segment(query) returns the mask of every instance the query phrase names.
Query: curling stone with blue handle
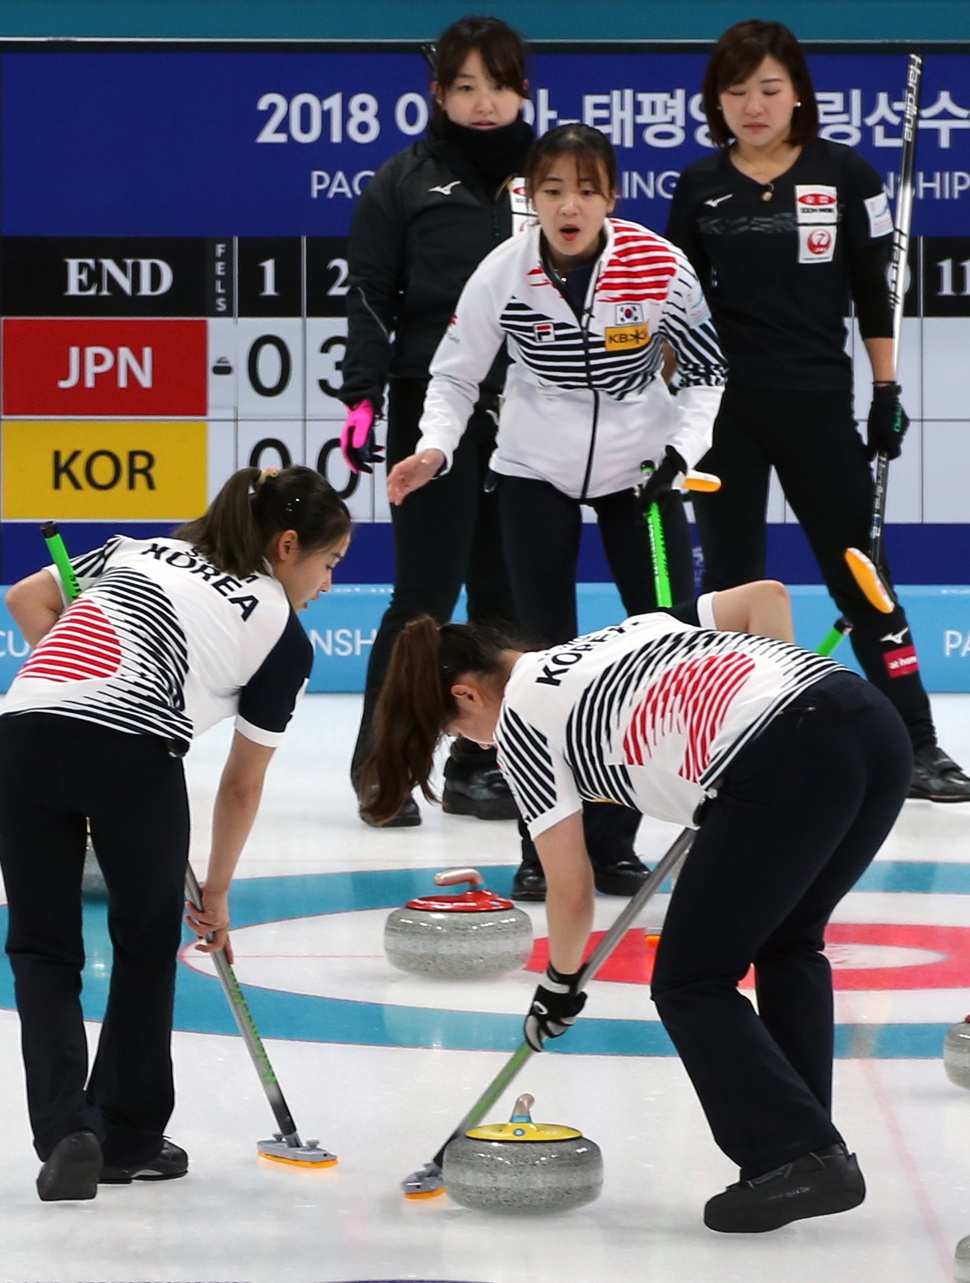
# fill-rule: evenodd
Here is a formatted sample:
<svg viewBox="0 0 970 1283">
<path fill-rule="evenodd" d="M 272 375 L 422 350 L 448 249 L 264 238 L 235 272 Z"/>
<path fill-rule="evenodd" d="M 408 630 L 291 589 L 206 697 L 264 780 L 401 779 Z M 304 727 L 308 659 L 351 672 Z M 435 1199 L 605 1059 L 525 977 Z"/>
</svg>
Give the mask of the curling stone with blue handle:
<svg viewBox="0 0 970 1283">
<path fill-rule="evenodd" d="M 603 1166 L 600 1148 L 572 1127 L 532 1122 L 533 1096 L 526 1094 L 519 1097 L 509 1123 L 477 1127 L 451 1141 L 444 1151 L 443 1180 L 446 1193 L 457 1203 L 472 1209 L 505 1214 L 536 1214 L 562 1212 L 588 1204 L 600 1196 L 603 1180 Z"/>
<path fill-rule="evenodd" d="M 439 887 L 467 882 L 471 888 L 460 894 L 418 897 L 390 913 L 385 924 L 384 942 L 387 959 L 396 967 L 404 971 L 426 976 L 459 979 L 483 978 L 522 967 L 531 955 L 533 944 L 532 923 L 527 914 L 485 888 L 481 874 L 474 869 L 460 868 L 436 874 L 434 880 Z"/>
<path fill-rule="evenodd" d="M 970 1089 L 970 1015 L 964 1020 L 953 1026 L 946 1033 L 944 1045 L 944 1066 L 947 1077 L 957 1086 Z"/>
</svg>

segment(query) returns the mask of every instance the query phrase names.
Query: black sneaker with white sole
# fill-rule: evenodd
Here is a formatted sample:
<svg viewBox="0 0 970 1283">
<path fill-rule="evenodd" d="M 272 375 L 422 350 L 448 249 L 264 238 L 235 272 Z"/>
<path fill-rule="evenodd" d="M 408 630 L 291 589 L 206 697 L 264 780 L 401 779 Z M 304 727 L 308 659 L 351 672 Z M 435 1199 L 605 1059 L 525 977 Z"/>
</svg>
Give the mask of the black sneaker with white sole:
<svg viewBox="0 0 970 1283">
<path fill-rule="evenodd" d="M 38 1194 L 42 1201 L 82 1200 L 95 1198 L 103 1164 L 101 1147 L 96 1135 L 88 1130 L 79 1130 L 64 1137 L 56 1143 L 41 1169 L 36 1182 Z"/>
<path fill-rule="evenodd" d="M 185 1150 L 165 1138 L 157 1155 L 151 1160 L 134 1166 L 124 1167 L 105 1165 L 100 1173 L 100 1183 L 113 1184 L 127 1184 L 136 1180 L 155 1181 L 174 1179 L 184 1176 L 188 1169 L 188 1156 Z"/>
<path fill-rule="evenodd" d="M 796 1220 L 838 1213 L 858 1206 L 865 1198 L 866 1186 L 855 1155 L 849 1154 L 842 1143 L 810 1153 L 754 1179 L 739 1181 L 708 1201 L 704 1210 L 704 1223 L 709 1229 L 726 1233 L 757 1233 L 771 1231 Z"/>
</svg>

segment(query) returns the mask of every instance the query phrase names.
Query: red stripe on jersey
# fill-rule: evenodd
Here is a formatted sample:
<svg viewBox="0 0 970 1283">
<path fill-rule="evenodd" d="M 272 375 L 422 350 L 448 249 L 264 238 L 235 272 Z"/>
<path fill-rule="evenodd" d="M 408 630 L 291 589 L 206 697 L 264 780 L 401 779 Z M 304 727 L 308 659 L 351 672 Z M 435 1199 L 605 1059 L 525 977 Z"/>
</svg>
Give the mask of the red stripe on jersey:
<svg viewBox="0 0 970 1283">
<path fill-rule="evenodd" d="M 663 301 L 667 295 L 671 278 L 677 273 L 678 261 L 670 246 L 639 227 L 614 221 L 614 243 L 612 255 L 597 283 L 596 295 L 606 302 L 654 300 Z"/>
<path fill-rule="evenodd" d="M 534 287 L 542 287 L 544 286 L 553 287 L 553 284 L 544 268 L 537 267 L 529 270 L 527 276 L 530 285 Z"/>
<path fill-rule="evenodd" d="M 121 648 L 116 632 L 99 607 L 82 599 L 71 608 L 39 644 L 20 670 L 21 677 L 63 682 L 110 677 L 118 671 L 121 663 Z"/>
<path fill-rule="evenodd" d="M 670 670 L 657 681 L 634 711 L 623 741 L 625 760 L 630 765 L 643 765 L 646 759 L 651 758 L 662 741 L 672 735 L 686 736 L 684 757 L 677 774 L 696 783 L 708 763 L 711 746 L 720 731 L 732 702 L 755 666 L 754 660 L 746 655 L 734 654 L 687 661 Z"/>
</svg>

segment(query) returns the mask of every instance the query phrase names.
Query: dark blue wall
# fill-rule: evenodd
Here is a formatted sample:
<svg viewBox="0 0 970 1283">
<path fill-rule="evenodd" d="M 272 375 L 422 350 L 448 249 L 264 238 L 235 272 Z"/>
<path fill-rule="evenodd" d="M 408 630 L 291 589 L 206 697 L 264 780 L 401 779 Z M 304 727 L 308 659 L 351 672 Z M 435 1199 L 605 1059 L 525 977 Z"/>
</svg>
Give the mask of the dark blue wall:
<svg viewBox="0 0 970 1283">
<path fill-rule="evenodd" d="M 506 19 L 530 39 L 550 41 L 694 40 L 707 45 L 736 20 L 758 16 L 784 21 L 805 41 L 898 41 L 910 45 L 925 41 L 970 41 L 970 0 L 822 0 L 766 5 L 728 0 L 681 0 L 676 4 L 632 0 L 459 0 L 82 0 L 0 0 L 0 37 L 135 38 L 416 40 L 432 38 L 462 13 L 487 12 Z M 931 532 L 920 526 L 903 526 L 887 532 L 887 542 L 899 582 L 918 583 L 939 577 L 923 543 Z M 819 573 L 799 527 L 772 527 L 769 573 L 775 573 L 774 562 L 786 565 L 791 582 L 817 582 Z M 584 530 L 582 579 L 608 578 L 595 530 Z M 389 527 L 362 527 L 358 537 L 369 544 L 375 566 L 389 562 Z M 970 526 L 951 527 L 950 536 L 964 565 L 970 556 Z M 801 573 L 791 573 L 793 560 Z M 384 579 L 384 573 L 364 577 Z"/>
</svg>

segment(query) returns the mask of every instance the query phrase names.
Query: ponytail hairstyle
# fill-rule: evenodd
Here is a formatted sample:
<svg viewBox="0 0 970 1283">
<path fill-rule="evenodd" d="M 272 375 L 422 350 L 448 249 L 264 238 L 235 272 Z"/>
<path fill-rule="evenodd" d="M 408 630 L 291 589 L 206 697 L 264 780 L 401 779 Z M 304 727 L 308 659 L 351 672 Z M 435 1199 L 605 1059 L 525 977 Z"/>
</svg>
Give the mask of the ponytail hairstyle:
<svg viewBox="0 0 970 1283">
<path fill-rule="evenodd" d="M 508 651 L 523 649 L 518 643 L 483 625 L 437 624 L 431 616 L 423 615 L 408 623 L 397 639 L 375 711 L 371 750 L 361 769 L 359 787 L 362 814 L 378 825 L 391 820 L 416 785 L 430 803 L 438 800 L 429 785 L 436 747 L 445 728 L 458 716 L 459 708 L 450 688 L 463 677 L 496 678 L 505 673 Z"/>
<path fill-rule="evenodd" d="M 249 468 L 240 469 L 224 484 L 204 515 L 177 528 L 173 536 L 191 543 L 216 567 L 240 579 L 265 571 L 267 553 L 273 540 L 286 529 L 296 532 L 301 553 L 309 553 L 336 543 L 350 534 L 351 518 L 345 503 L 319 472 L 305 466 L 292 466 L 282 470 Z"/>
<path fill-rule="evenodd" d="M 530 194 L 537 191 L 555 164 L 565 155 L 572 159 L 578 172 L 593 181 L 599 195 L 608 200 L 615 196 L 619 185 L 617 156 L 613 143 L 603 132 L 585 124 L 575 122 L 555 127 L 539 137 L 532 145 L 527 157 L 524 172 L 525 184 Z"/>
</svg>

